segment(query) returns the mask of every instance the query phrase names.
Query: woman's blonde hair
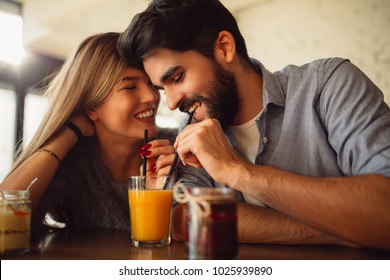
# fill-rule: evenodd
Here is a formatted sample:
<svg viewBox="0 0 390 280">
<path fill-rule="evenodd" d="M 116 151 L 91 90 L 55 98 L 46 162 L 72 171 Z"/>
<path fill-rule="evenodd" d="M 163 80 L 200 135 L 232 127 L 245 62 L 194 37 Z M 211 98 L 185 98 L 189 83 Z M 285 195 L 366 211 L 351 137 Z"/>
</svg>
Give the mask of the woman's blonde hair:
<svg viewBox="0 0 390 280">
<path fill-rule="evenodd" d="M 71 118 L 87 109 L 93 109 L 102 104 L 107 98 L 113 86 L 123 75 L 127 66 L 126 62 L 120 56 L 116 48 L 117 41 L 119 37 L 119 33 L 110 32 L 96 35 L 89 37 L 83 41 L 74 55 L 68 59 L 58 73 L 49 84 L 43 94 L 49 98 L 49 108 L 31 141 L 24 150 L 18 150 L 18 156 L 12 168 L 11 173 L 18 167 L 38 149 L 52 139 L 64 126 Z"/>
</svg>

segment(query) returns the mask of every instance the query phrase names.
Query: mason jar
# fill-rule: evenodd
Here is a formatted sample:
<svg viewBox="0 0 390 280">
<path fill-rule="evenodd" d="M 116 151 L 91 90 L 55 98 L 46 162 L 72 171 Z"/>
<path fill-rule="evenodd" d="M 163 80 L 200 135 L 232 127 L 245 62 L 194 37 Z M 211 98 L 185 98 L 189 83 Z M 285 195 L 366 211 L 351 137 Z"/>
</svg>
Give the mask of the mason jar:
<svg viewBox="0 0 390 280">
<path fill-rule="evenodd" d="M 2 255 L 11 254 L 23 254 L 29 251 L 30 247 L 30 236 L 31 214 L 31 202 L 29 199 L 29 192 L 22 190 L 2 190 L 0 193 L 0 252 Z"/>
<path fill-rule="evenodd" d="M 189 259 L 232 259 L 236 258 L 238 251 L 237 222 L 237 215 L 236 202 L 233 194 L 233 190 L 226 188 L 193 187 L 188 189 L 192 199 L 188 199 L 188 205 L 187 220 L 188 224 L 187 231 L 187 239 L 189 255 Z"/>
</svg>

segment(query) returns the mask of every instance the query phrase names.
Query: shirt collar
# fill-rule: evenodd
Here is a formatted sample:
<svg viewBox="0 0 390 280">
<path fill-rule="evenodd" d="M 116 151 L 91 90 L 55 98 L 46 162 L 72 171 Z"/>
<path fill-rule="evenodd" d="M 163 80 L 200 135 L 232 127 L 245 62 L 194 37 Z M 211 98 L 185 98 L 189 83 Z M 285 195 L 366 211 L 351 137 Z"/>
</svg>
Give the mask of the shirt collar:
<svg viewBox="0 0 390 280">
<path fill-rule="evenodd" d="M 285 97 L 282 86 L 277 76 L 266 69 L 257 59 L 251 58 L 252 63 L 257 70 L 262 75 L 263 83 L 263 109 L 267 107 L 271 103 L 283 107 L 285 106 Z"/>
</svg>

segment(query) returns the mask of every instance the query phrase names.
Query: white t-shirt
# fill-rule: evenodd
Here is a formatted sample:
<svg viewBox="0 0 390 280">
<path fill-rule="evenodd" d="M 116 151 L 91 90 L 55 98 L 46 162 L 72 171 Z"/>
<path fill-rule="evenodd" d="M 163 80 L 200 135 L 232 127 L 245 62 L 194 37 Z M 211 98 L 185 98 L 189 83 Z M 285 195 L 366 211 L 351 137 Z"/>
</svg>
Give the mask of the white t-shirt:
<svg viewBox="0 0 390 280">
<path fill-rule="evenodd" d="M 235 126 L 230 126 L 229 128 L 235 140 L 237 149 L 241 154 L 243 156 L 247 158 L 250 162 L 254 163 L 257 155 L 260 137 L 261 137 L 259 129 L 257 128 L 256 121 L 259 118 L 263 111 L 261 111 L 258 115 L 248 122 L 244 124 Z M 244 198 L 246 202 L 252 204 L 262 206 L 266 206 L 262 202 L 244 193 L 243 194 Z"/>
</svg>

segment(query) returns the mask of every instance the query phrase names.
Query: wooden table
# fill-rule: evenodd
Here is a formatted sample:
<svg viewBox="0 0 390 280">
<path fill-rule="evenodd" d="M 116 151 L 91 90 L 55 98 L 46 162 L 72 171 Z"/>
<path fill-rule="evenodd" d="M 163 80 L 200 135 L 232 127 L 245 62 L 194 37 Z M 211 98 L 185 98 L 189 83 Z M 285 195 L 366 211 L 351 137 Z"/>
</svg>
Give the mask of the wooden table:
<svg viewBox="0 0 390 280">
<path fill-rule="evenodd" d="M 104 230 L 82 231 L 77 231 L 71 232 L 63 230 L 44 234 L 40 239 L 32 242 L 30 252 L 22 256 L 1 256 L 2 259 L 59 260 L 98 260 L 102 259 L 113 260 L 120 260 L 139 259 L 146 260 L 150 259 L 161 260 L 184 260 L 188 258 L 187 249 L 183 242 L 177 242 L 173 241 L 171 245 L 167 247 L 155 248 L 136 248 L 131 246 L 131 241 L 129 233 L 125 231 Z M 390 259 L 390 251 L 330 246 L 305 246 L 240 244 L 238 259 L 251 260 L 352 260 L 359 259 L 364 260 L 373 260 Z"/>
</svg>

